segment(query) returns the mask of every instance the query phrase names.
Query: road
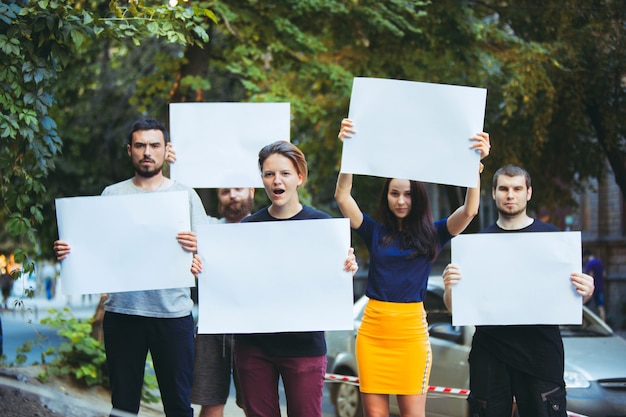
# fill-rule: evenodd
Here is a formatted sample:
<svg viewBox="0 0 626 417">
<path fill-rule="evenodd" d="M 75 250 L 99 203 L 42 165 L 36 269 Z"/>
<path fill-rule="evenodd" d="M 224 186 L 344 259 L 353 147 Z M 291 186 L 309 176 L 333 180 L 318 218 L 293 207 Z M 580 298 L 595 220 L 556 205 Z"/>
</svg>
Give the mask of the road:
<svg viewBox="0 0 626 417">
<path fill-rule="evenodd" d="M 43 297 L 39 296 L 34 299 L 24 299 L 26 309 L 22 311 L 13 309 L 9 310 L 0 310 L 0 317 L 2 321 L 4 344 L 5 364 L 15 363 L 17 354 L 16 349 L 22 346 L 26 341 L 35 341 L 31 351 L 26 354 L 27 358 L 23 365 L 41 364 L 41 354 L 49 347 L 58 345 L 63 339 L 56 334 L 57 330 L 44 325 L 40 324 L 41 319 L 49 315 L 48 310 L 52 308 L 59 310 L 67 306 L 71 309 L 71 313 L 78 318 L 88 318 L 93 315 L 98 300 L 95 296 L 91 302 L 87 299 L 83 303 L 79 296 L 69 302 L 64 298 L 52 300 L 47 300 Z M 235 404 L 235 391 L 231 383 L 231 393 L 225 409 L 225 417 L 244 417 L 243 413 Z M 334 417 L 334 408 L 330 403 L 328 390 L 324 388 L 323 406 L 323 417 Z M 287 416 L 284 399 L 285 395 L 281 382 L 280 387 L 280 396 L 284 416 Z"/>
</svg>

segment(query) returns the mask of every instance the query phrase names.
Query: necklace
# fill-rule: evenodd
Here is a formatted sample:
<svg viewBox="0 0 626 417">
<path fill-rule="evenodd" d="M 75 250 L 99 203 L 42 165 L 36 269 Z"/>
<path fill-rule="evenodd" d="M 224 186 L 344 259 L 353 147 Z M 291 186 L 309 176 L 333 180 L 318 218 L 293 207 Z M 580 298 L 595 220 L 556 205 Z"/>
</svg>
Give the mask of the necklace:
<svg viewBox="0 0 626 417">
<path fill-rule="evenodd" d="M 154 188 L 150 189 L 147 189 L 137 184 L 136 180 L 134 177 L 132 181 L 134 186 L 135 185 L 138 188 L 148 191 L 155 191 L 161 189 L 162 186 L 164 185 L 166 178 L 164 175 L 162 178 L 162 180 L 158 186 Z"/>
</svg>

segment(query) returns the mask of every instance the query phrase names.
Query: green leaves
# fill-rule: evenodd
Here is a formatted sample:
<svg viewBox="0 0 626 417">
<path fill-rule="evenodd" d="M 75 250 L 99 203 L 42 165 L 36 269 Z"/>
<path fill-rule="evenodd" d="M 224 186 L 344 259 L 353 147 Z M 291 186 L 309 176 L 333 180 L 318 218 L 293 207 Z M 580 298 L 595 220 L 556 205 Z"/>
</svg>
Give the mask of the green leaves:
<svg viewBox="0 0 626 417">
<path fill-rule="evenodd" d="M 0 137 L 0 195 L 3 203 L 0 210 L 0 221 L 5 222 L 7 231 L 20 248 L 40 252 L 36 232 L 43 219 L 43 203 L 50 198 L 45 193 L 44 181 L 54 167 L 54 159 L 60 152 L 62 142 L 51 112 L 55 104 L 55 93 L 63 90 L 58 84 L 62 72 L 67 70 L 67 66 L 93 46 L 104 41 L 117 42 L 123 51 L 129 43 L 139 46 L 155 38 L 177 45 L 201 45 L 209 39 L 204 25 L 216 18 L 209 10 L 189 7 L 168 8 L 163 2 L 129 2 L 123 7 L 122 2 L 110 1 L 107 9 L 96 2 L 66 2 L 50 0 L 17 1 L 11 4 L 0 3 Z M 82 84 L 81 89 L 89 88 L 89 84 Z"/>
</svg>

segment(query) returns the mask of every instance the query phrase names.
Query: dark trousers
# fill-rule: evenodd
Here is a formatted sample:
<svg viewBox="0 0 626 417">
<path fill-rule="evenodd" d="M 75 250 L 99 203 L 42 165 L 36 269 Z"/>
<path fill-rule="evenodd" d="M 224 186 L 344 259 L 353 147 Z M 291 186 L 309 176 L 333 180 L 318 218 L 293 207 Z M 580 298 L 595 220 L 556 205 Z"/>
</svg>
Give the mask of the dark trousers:
<svg viewBox="0 0 626 417">
<path fill-rule="evenodd" d="M 113 417 L 116 410 L 137 414 L 139 410 L 144 377 L 145 366 L 148 350 L 151 354 L 166 417 L 193 417 L 193 410 L 189 399 L 193 376 L 194 351 L 193 347 L 194 325 L 192 316 L 171 319 L 144 317 L 106 312 L 103 323 L 104 341 L 112 395 Z"/>
<path fill-rule="evenodd" d="M 468 398 L 471 417 L 510 417 L 512 413 L 513 397 L 515 397 L 516 405 L 520 417 L 566 417 L 566 394 L 565 387 L 530 375 L 512 368 L 489 353 L 481 349 L 473 348 L 470 354 L 470 394 Z"/>
<path fill-rule="evenodd" d="M 309 357 L 282 357 L 268 356 L 259 347 L 238 343 L 235 346 L 235 361 L 247 417 L 276 417 L 281 415 L 278 392 L 279 376 L 283 382 L 287 405 L 287 414 L 291 417 L 322 417 L 322 400 L 325 372 L 327 360 L 325 355 Z"/>
</svg>

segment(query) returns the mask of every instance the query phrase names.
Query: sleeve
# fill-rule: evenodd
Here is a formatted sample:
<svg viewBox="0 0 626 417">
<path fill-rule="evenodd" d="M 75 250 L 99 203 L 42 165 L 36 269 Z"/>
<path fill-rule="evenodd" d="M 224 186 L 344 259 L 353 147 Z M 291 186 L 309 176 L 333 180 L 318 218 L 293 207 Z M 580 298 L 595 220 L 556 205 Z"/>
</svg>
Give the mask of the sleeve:
<svg viewBox="0 0 626 417">
<path fill-rule="evenodd" d="M 435 228 L 436 228 L 439 241 L 439 247 L 441 248 L 445 246 L 453 237 L 450 233 L 447 227 L 447 218 L 440 220 L 435 222 Z"/>
<path fill-rule="evenodd" d="M 363 221 L 360 227 L 356 229 L 356 233 L 362 238 L 368 248 L 371 248 L 372 243 L 375 229 L 377 224 L 371 217 L 364 213 L 363 213 Z"/>
<path fill-rule="evenodd" d="M 191 222 L 191 227 L 192 231 L 197 231 L 198 225 L 208 224 L 208 217 L 205 210 L 201 200 L 196 191 L 190 188 L 188 191 L 189 197 L 190 210 Z"/>
</svg>

